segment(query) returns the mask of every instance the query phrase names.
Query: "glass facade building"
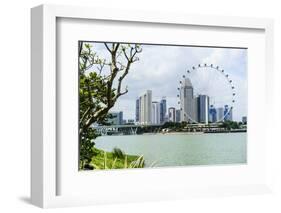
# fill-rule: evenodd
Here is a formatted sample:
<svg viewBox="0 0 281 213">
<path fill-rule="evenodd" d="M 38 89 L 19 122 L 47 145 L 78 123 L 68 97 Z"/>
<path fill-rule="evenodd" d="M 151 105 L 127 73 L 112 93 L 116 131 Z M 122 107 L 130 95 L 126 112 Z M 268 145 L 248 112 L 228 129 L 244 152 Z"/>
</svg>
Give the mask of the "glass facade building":
<svg viewBox="0 0 281 213">
<path fill-rule="evenodd" d="M 136 100 L 136 107 L 135 111 L 136 109 L 135 116 L 135 121 L 138 122 L 139 122 L 140 118 L 139 119 L 140 111 L 140 101 L 138 97 Z"/>
<path fill-rule="evenodd" d="M 162 97 L 161 101 L 160 102 L 160 122 L 161 124 L 165 123 L 165 118 L 167 111 L 167 104 L 166 97 Z"/>
<path fill-rule="evenodd" d="M 232 108 L 231 108 L 227 105 L 225 105 L 224 108 L 224 121 L 232 121 Z"/>
<path fill-rule="evenodd" d="M 201 123 L 208 123 L 209 121 L 209 97 L 206 95 L 199 95 L 198 98 L 198 121 Z"/>
<path fill-rule="evenodd" d="M 217 121 L 217 111 L 214 107 L 213 105 L 210 106 L 209 117 L 209 121 L 212 122 L 212 123 Z"/>
</svg>

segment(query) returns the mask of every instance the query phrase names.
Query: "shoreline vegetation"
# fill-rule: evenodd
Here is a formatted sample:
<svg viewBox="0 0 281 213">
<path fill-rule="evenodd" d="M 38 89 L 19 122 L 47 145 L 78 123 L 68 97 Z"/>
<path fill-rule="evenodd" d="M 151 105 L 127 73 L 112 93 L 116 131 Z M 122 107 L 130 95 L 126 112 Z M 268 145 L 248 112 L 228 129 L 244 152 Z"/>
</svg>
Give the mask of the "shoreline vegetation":
<svg viewBox="0 0 281 213">
<path fill-rule="evenodd" d="M 143 168 L 145 165 L 144 157 L 142 156 L 125 154 L 121 149 L 117 148 L 115 148 L 110 152 L 95 148 L 93 148 L 94 150 L 95 156 L 92 158 L 90 163 L 83 167 L 85 168 L 83 169 L 80 168 L 80 170 L 96 170 L 117 169 L 122 169 L 139 168 Z"/>
</svg>

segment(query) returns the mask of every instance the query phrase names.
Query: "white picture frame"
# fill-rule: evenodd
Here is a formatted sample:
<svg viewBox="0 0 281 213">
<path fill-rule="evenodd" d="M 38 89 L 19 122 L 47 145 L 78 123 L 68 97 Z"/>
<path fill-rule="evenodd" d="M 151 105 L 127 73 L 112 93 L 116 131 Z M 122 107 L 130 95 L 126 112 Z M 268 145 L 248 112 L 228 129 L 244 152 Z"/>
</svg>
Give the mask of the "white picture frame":
<svg viewBox="0 0 281 213">
<path fill-rule="evenodd" d="M 214 28 L 227 29 L 227 31 L 248 29 L 257 30 L 263 32 L 265 45 L 264 46 L 264 65 L 261 69 L 266 78 L 263 79 L 265 94 L 264 104 L 268 107 L 273 106 L 274 102 L 272 94 L 269 92 L 273 90 L 273 77 L 274 79 L 273 66 L 273 21 L 269 19 L 206 16 L 166 13 L 156 13 L 141 11 L 116 11 L 112 9 L 106 9 L 106 13 L 103 9 L 96 8 L 65 6 L 42 5 L 31 9 L 31 40 L 32 44 L 31 49 L 32 62 L 31 79 L 32 84 L 31 93 L 32 100 L 31 107 L 31 197 L 32 203 L 43 208 L 64 206 L 87 205 L 102 203 L 124 202 L 146 200 L 160 200 L 202 196 L 217 196 L 238 194 L 236 195 L 270 192 L 270 169 L 269 161 L 265 161 L 263 165 L 258 169 L 257 174 L 264 173 L 264 176 L 251 184 L 249 184 L 249 180 L 244 179 L 240 181 L 230 180 L 231 184 L 202 185 L 199 181 L 192 183 L 194 187 L 186 186 L 179 187 L 175 185 L 170 185 L 167 189 L 163 182 L 159 183 L 152 192 L 146 192 L 151 195 L 145 195 L 145 190 L 141 192 L 135 191 L 129 191 L 130 186 L 124 186 L 123 196 L 116 194 L 108 195 L 104 194 L 99 196 L 95 195 L 72 194 L 64 195 L 58 195 L 59 173 L 58 160 L 60 156 L 57 150 L 57 98 L 57 90 L 59 82 L 56 75 L 57 67 L 56 53 L 57 47 L 57 21 L 59 18 L 70 19 L 112 21 L 139 23 L 152 23 L 155 25 L 170 27 L 177 26 L 199 26 L 203 28 Z M 184 174 L 184 168 L 165 168 L 152 171 L 130 171 L 130 174 L 137 178 L 145 178 L 145 175 L 163 175 L 163 172 L 176 171 L 180 174 Z M 269 128 L 270 117 L 264 117 L 265 125 L 264 140 L 261 147 L 269 146 L 270 136 L 274 128 Z M 258 157 L 266 159 L 266 150 L 259 149 L 255 151 Z M 213 169 L 214 172 L 236 171 L 235 167 L 228 167 L 227 170 L 216 168 Z M 200 168 L 199 174 L 205 174 L 211 172 L 212 168 Z M 124 178 L 129 171 L 125 170 L 119 173 Z M 175 178 L 177 175 L 168 175 L 168 178 Z M 251 77 L 248 82 L 252 82 L 256 80 Z M 247 170 L 246 166 L 243 170 Z M 180 180 L 182 184 L 184 180 Z"/>
</svg>

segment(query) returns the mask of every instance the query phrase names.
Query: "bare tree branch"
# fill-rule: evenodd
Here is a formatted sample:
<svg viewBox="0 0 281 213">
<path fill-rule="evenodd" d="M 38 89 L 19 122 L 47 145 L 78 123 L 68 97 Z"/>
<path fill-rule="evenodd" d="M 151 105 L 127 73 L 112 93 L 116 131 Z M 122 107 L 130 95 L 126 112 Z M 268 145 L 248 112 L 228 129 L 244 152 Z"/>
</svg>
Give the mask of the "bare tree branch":
<svg viewBox="0 0 281 213">
<path fill-rule="evenodd" d="M 80 122 L 80 126 L 81 125 L 91 110 L 93 108 L 89 107 L 88 108 L 85 112 L 80 119 L 79 124 Z"/>
<path fill-rule="evenodd" d="M 107 43 L 104 43 L 105 46 L 107 50 L 111 53 L 111 49 L 108 47 Z"/>
<path fill-rule="evenodd" d="M 120 43 L 117 43 L 114 49 L 115 53 L 116 53 L 120 45 Z"/>
<path fill-rule="evenodd" d="M 127 56 L 126 49 L 124 48 L 122 48 L 122 50 L 128 62 L 130 60 L 128 54 Z"/>
<path fill-rule="evenodd" d="M 108 43 L 104 43 L 105 47 L 109 52 L 111 56 L 111 62 L 106 64 L 105 60 L 102 61 L 93 54 L 88 52 L 88 55 L 91 55 L 92 57 L 90 61 L 82 59 L 82 62 L 86 64 L 86 68 L 97 64 L 97 70 L 101 73 L 105 65 L 110 65 L 110 74 L 100 79 L 106 84 L 105 97 L 100 97 L 100 104 L 94 109 L 90 107 L 86 109 L 86 111 L 81 117 L 80 121 L 83 122 L 80 129 L 80 133 L 81 133 L 88 128 L 95 122 L 102 122 L 107 115 L 109 110 L 112 108 L 119 97 L 126 94 L 128 90 L 127 86 L 123 92 L 122 90 L 122 83 L 125 78 L 128 74 L 132 64 L 139 59 L 135 55 L 143 50 L 137 46 L 126 48 L 126 47 L 120 45 L 120 43 L 112 43 L 112 47 L 109 47 Z M 117 59 L 123 52 L 126 62 L 124 65 L 122 61 L 118 61 Z M 121 74 L 118 79 L 117 84 L 117 88 L 113 88 L 113 84 L 119 72 Z M 87 97 L 93 101 L 93 97 L 90 97 L 91 90 L 88 86 L 89 97 Z M 90 64 L 88 67 L 88 61 Z"/>
</svg>

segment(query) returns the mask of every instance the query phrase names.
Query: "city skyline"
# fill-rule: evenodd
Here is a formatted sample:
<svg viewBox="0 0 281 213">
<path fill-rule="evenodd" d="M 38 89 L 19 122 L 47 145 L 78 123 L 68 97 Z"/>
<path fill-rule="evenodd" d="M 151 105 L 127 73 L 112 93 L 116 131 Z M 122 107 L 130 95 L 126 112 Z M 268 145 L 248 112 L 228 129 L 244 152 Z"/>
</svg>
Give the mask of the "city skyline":
<svg viewBox="0 0 281 213">
<path fill-rule="evenodd" d="M 192 100 L 188 100 L 187 103 L 192 105 L 188 107 L 193 108 L 194 112 L 186 112 L 183 108 L 186 101 L 181 100 L 181 97 L 178 106 L 167 105 L 167 100 L 166 96 L 162 96 L 162 98 L 158 101 L 154 101 L 152 94 L 152 90 L 147 90 L 140 96 L 135 100 L 135 115 L 131 118 L 126 118 L 129 120 L 134 120 L 135 123 L 139 123 L 148 124 L 148 123 L 155 124 L 162 124 L 168 121 L 177 122 L 185 121 L 192 122 L 204 123 L 209 122 L 214 122 L 226 120 L 243 121 L 243 117 L 248 117 L 244 115 L 237 120 L 233 120 L 233 108 L 227 104 L 223 104 L 223 106 L 217 106 L 210 103 L 210 97 L 204 94 L 200 94 L 197 96 L 194 95 L 193 88 L 192 84 L 189 78 L 185 78 L 181 88 L 178 96 L 184 96 L 182 92 L 189 93 L 188 90 L 192 90 L 190 95 Z M 149 106 L 150 111 L 149 114 L 149 119 L 142 123 L 140 120 L 141 99 L 145 97 L 149 91 L 149 99 L 151 103 Z M 195 113 L 197 117 L 193 117 L 192 119 L 181 119 L 186 115 L 190 114 L 190 115 L 194 114 Z M 207 105 L 207 107 L 204 111 L 200 111 L 198 105 Z M 170 109 L 174 109 L 173 120 L 170 119 Z M 178 116 L 180 118 L 176 119 L 176 112 L 177 110 L 179 114 Z M 184 91 L 183 87 L 187 87 L 187 90 L 188 91 Z M 159 112 L 158 118 L 155 111 Z M 215 113 L 215 118 L 213 117 L 212 113 Z M 111 111 L 112 113 L 116 113 L 116 111 Z M 123 117 L 123 111 L 117 111 L 122 113 Z"/>
<path fill-rule="evenodd" d="M 124 111 L 124 119 L 135 119 L 135 102 L 137 97 L 143 92 L 148 89 L 153 91 L 153 101 L 160 102 L 163 96 L 165 96 L 167 101 L 167 108 L 172 107 L 179 108 L 178 102 L 179 98 L 177 97 L 178 93 L 177 89 L 179 80 L 181 80 L 184 73 L 194 65 L 206 63 L 212 63 L 224 68 L 231 77 L 235 85 L 237 94 L 233 115 L 233 120 L 241 121 L 242 116 L 247 116 L 247 49 L 216 48 L 202 47 L 176 46 L 149 45 L 142 45 L 143 51 L 139 56 L 140 60 L 131 67 L 130 74 L 124 81 L 124 87 L 128 85 L 128 93 L 119 99 L 111 111 Z M 104 48 L 103 44 L 95 43 L 92 48 L 102 57 L 106 58 L 106 51 Z M 221 85 L 216 85 L 218 94 L 222 93 Z"/>
<path fill-rule="evenodd" d="M 191 81 L 187 78 L 183 83 L 180 89 L 180 98 L 181 102 L 179 110 L 175 107 L 169 107 L 167 110 L 167 101 L 165 95 L 159 102 L 153 100 L 152 90 L 148 90 L 136 99 L 135 104 L 135 119 L 128 119 L 129 123 L 142 124 L 163 124 L 166 122 L 181 122 L 185 121 L 191 123 L 211 123 L 225 121 L 233 121 L 233 108 L 226 104 L 221 107 L 217 107 L 214 105 L 210 105 L 210 100 L 209 96 L 202 94 L 194 97 L 193 91 L 193 87 Z M 127 120 L 123 120 L 123 111 L 114 112 L 110 112 L 110 114 L 115 115 L 114 122 L 111 124 L 119 125 L 126 124 Z M 242 116 L 240 120 L 236 120 L 245 123 L 245 118 L 246 116 Z M 110 122 L 113 119 L 109 119 Z"/>
</svg>

